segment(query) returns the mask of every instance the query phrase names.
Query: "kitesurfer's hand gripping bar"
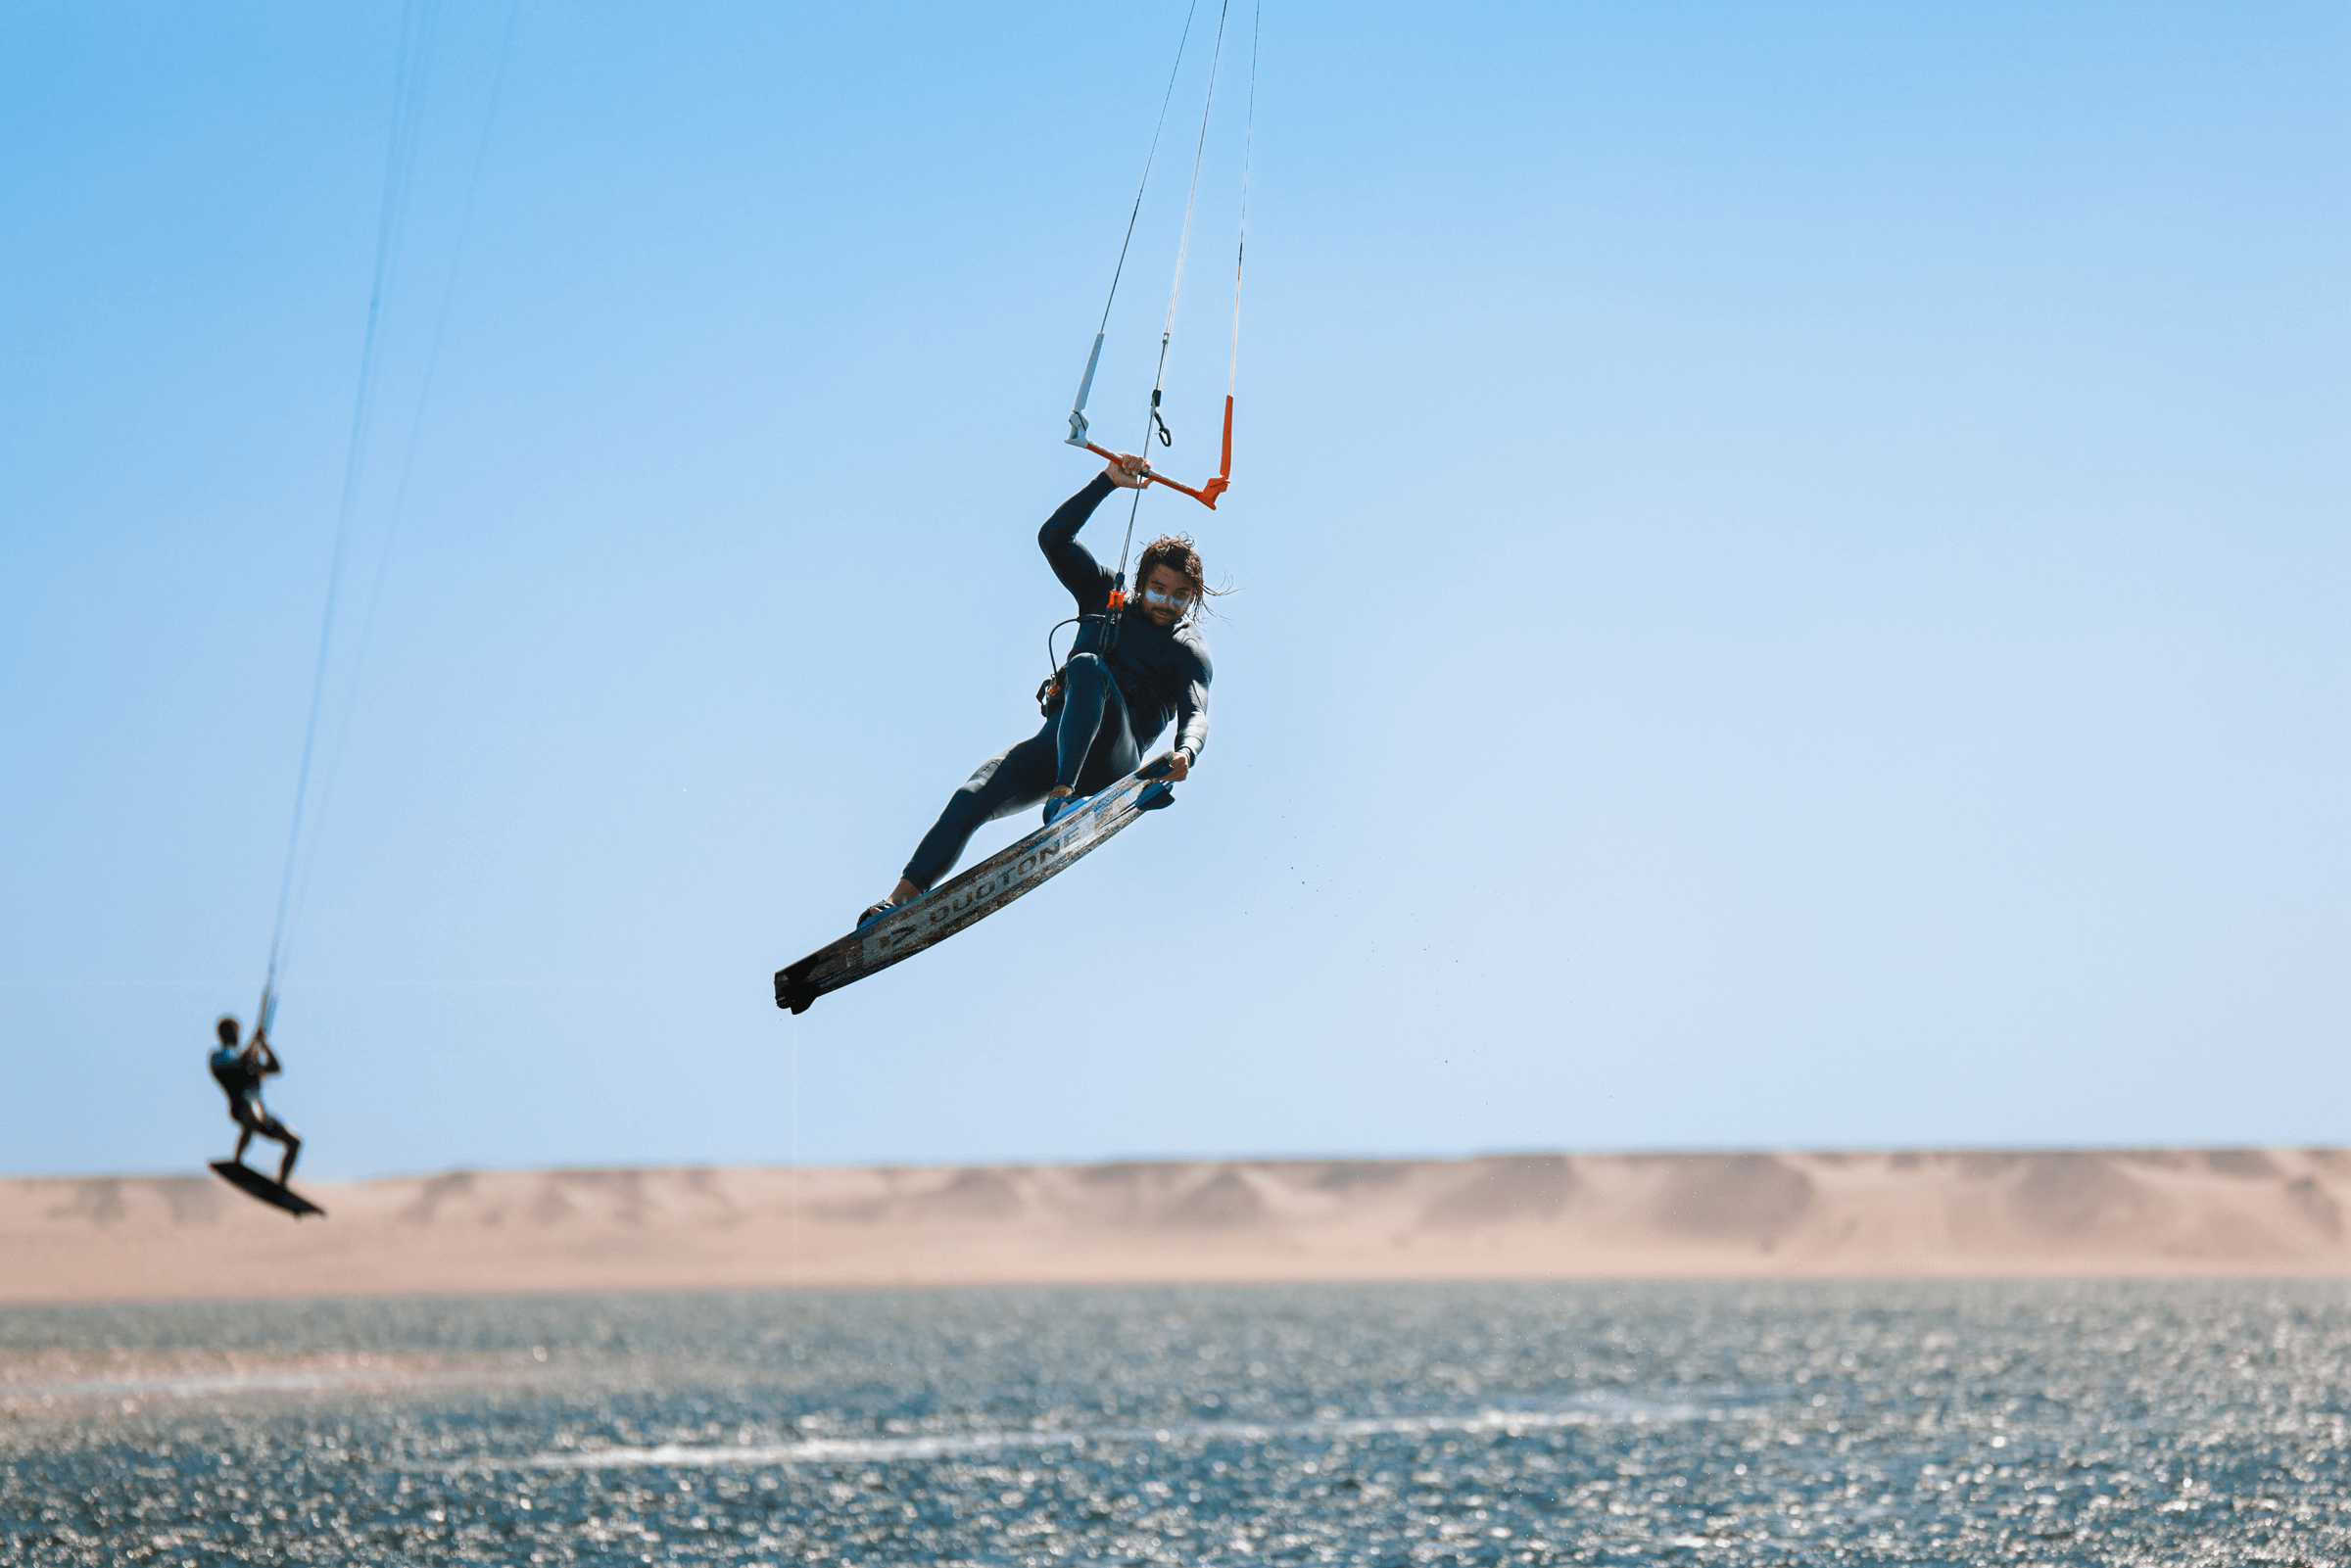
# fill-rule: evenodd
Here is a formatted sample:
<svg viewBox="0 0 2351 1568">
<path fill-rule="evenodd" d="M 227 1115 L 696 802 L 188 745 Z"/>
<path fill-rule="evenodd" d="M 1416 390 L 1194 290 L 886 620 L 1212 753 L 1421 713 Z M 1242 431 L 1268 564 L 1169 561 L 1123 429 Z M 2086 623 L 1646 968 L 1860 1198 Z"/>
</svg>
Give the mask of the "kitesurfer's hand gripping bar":
<svg viewBox="0 0 2351 1568">
<path fill-rule="evenodd" d="M 1229 488 L 1233 409 L 1233 399 L 1229 394 L 1225 400 L 1221 469 L 1220 473 L 1204 482 L 1202 487 L 1195 489 L 1160 474 L 1146 465 L 1141 472 L 1147 482 L 1159 484 L 1192 498 L 1213 510 L 1216 506 L 1218 498 Z M 1114 463 L 1120 456 L 1089 442 L 1085 443 L 1085 450 Z"/>
</svg>

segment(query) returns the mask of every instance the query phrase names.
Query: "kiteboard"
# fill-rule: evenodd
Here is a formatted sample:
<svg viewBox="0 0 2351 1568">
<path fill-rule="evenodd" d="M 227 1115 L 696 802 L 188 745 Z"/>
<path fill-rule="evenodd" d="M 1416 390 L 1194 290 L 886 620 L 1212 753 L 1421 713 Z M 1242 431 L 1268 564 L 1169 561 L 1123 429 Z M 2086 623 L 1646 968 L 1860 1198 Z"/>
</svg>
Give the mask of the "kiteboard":
<svg viewBox="0 0 2351 1568">
<path fill-rule="evenodd" d="M 1159 758 L 1091 797 L 1080 806 L 939 886 L 775 974 L 776 1005 L 800 1014 L 819 997 L 895 964 L 958 932 L 1044 882 L 1126 828 L 1142 813 L 1172 804 L 1174 786 L 1165 780 L 1166 761 Z"/>
<path fill-rule="evenodd" d="M 325 1211 L 284 1185 L 237 1161 L 216 1161 L 210 1163 L 210 1168 L 216 1174 L 255 1198 L 281 1209 L 297 1217 L 312 1214 L 324 1217 Z"/>
</svg>

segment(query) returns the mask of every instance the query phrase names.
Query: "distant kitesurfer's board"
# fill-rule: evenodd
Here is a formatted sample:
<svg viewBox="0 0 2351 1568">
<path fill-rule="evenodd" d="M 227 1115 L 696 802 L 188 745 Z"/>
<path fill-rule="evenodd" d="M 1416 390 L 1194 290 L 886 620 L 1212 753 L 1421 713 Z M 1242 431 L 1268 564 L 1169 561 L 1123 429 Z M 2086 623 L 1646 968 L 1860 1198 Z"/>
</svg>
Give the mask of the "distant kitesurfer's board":
<svg viewBox="0 0 2351 1568">
<path fill-rule="evenodd" d="M 775 974 L 776 1004 L 797 1015 L 817 998 L 897 963 L 961 930 L 1045 881 L 1124 829 L 1141 813 L 1171 804 L 1173 786 L 1164 780 L 1165 763 L 1155 761 L 1087 799 L 1086 803 L 924 895 Z"/>
<path fill-rule="evenodd" d="M 298 1217 L 310 1214 L 324 1216 L 324 1211 L 305 1198 L 267 1176 L 235 1161 L 217 1161 L 210 1163 L 210 1168 L 224 1179 L 256 1198 L 279 1208 Z"/>
</svg>

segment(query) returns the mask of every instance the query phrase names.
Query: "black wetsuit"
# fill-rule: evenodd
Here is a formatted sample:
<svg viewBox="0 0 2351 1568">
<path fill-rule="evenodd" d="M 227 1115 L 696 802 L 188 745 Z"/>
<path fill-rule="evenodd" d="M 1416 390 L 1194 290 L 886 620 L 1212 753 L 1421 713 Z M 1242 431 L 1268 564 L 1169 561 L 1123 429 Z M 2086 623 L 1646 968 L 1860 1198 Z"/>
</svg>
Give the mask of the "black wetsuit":
<svg viewBox="0 0 2351 1568">
<path fill-rule="evenodd" d="M 241 1162 L 246 1147 L 256 1135 L 280 1143 L 284 1148 L 278 1178 L 281 1184 L 290 1177 L 302 1141 L 266 1109 L 260 1095 L 264 1075 L 240 1047 L 224 1043 L 209 1058 L 212 1074 L 230 1100 L 229 1114 L 241 1130 L 235 1156 Z"/>
<path fill-rule="evenodd" d="M 260 1101 L 263 1075 L 239 1046 L 223 1044 L 210 1057 L 210 1071 L 231 1102 L 231 1115 L 242 1123 L 248 1119 L 261 1120 L 268 1116 Z"/>
<path fill-rule="evenodd" d="M 1057 782 L 1070 784 L 1078 795 L 1092 794 L 1140 765 L 1140 751 L 1173 720 L 1178 725 L 1174 744 L 1198 760 L 1208 733 L 1207 698 L 1213 671 L 1207 648 L 1189 622 L 1163 629 L 1135 611 L 1121 616 L 1116 642 L 1104 656 L 1102 621 L 1082 622 L 1066 668 L 1064 705 L 1035 735 L 985 761 L 954 794 L 904 869 L 904 878 L 926 892 L 953 867 L 980 825 L 1038 805 Z M 1116 576 L 1075 538 L 1098 505 L 1117 487 L 1099 475 L 1054 512 L 1039 531 L 1038 546 L 1084 616 L 1105 612 Z"/>
</svg>

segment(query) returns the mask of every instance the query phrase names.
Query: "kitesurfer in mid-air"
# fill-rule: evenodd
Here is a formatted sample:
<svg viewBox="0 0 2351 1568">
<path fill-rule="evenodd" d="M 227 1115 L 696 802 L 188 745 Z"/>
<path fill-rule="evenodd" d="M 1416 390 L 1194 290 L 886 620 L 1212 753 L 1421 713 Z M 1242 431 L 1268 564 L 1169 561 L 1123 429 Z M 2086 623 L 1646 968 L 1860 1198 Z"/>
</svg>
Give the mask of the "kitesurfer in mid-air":
<svg viewBox="0 0 2351 1568">
<path fill-rule="evenodd" d="M 285 1148 L 276 1178 L 281 1187 L 288 1182 L 301 1147 L 301 1139 L 266 1110 L 261 1099 L 262 1080 L 282 1070 L 264 1030 L 258 1028 L 250 1044 L 239 1047 L 239 1023 L 234 1017 L 222 1017 L 216 1027 L 218 1045 L 209 1060 L 212 1073 L 229 1099 L 229 1114 L 241 1130 L 232 1160 L 241 1164 L 247 1148 L 256 1135 L 280 1143 Z"/>
<path fill-rule="evenodd" d="M 1202 753 L 1208 730 L 1207 697 L 1214 670 L 1193 619 L 1206 592 L 1200 559 L 1188 537 L 1162 535 L 1140 553 L 1132 593 L 1105 649 L 1105 619 L 1117 578 L 1075 537 L 1113 488 L 1138 489 L 1148 482 L 1145 459 L 1122 452 L 1093 481 L 1058 508 L 1039 530 L 1038 544 L 1058 579 L 1072 593 L 1083 620 L 1060 675 L 1058 703 L 1038 733 L 986 760 L 952 795 L 936 824 L 924 836 L 888 898 L 861 913 L 860 927 L 929 891 L 954 865 L 981 825 L 1044 803 L 1046 824 L 1139 767 L 1139 752 L 1174 719 L 1177 731 L 1165 762 L 1170 781 L 1183 781 Z"/>
</svg>

